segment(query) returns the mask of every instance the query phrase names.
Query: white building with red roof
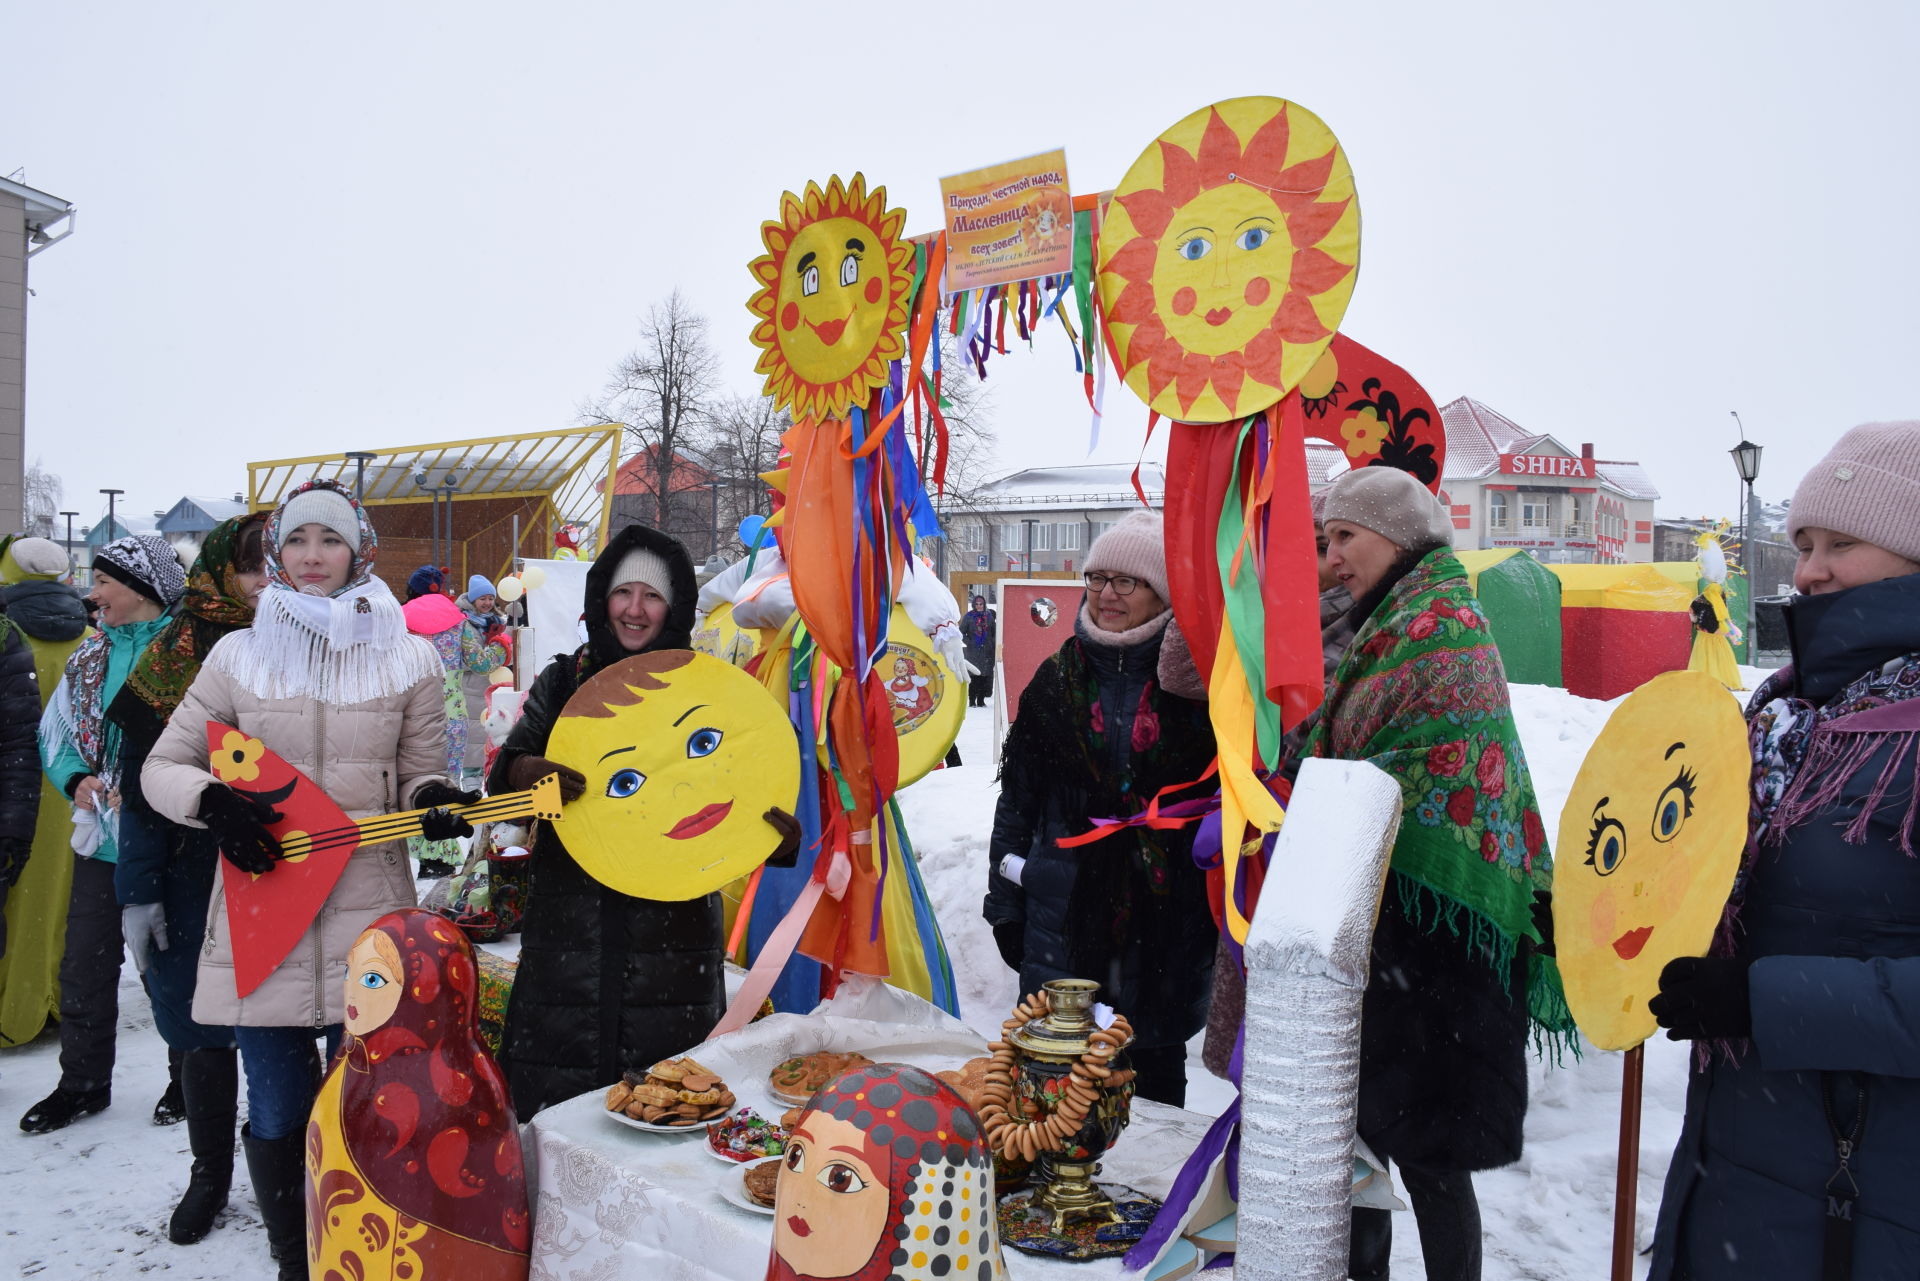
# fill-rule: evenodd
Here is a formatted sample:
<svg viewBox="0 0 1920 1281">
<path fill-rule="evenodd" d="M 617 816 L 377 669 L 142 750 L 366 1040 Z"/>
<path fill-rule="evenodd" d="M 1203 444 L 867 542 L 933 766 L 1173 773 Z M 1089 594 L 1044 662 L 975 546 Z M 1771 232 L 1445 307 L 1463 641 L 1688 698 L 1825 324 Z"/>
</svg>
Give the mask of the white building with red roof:
<svg viewBox="0 0 1920 1281">
<path fill-rule="evenodd" d="M 1598 459 L 1591 444 L 1582 444 L 1577 452 L 1552 436 L 1529 431 L 1488 406 L 1465 396 L 1441 407 L 1447 449 L 1442 478 L 1442 496 L 1452 512 L 1456 546 L 1463 549 L 1521 548 L 1548 563 L 1626 563 L 1653 560 L 1654 504 L 1660 496 L 1639 462 Z"/>
</svg>

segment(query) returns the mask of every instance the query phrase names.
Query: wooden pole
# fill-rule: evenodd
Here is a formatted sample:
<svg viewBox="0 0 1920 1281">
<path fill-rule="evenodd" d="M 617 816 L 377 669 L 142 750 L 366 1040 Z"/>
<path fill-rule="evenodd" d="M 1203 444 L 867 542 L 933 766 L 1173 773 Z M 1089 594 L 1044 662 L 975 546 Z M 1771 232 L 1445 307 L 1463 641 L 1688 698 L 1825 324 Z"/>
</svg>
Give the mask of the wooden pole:
<svg viewBox="0 0 1920 1281">
<path fill-rule="evenodd" d="M 1637 1188 L 1643 1071 L 1643 1046 L 1637 1045 L 1624 1052 L 1613 1244 L 1612 1281 L 1632 1281 L 1636 1244 Z"/>
</svg>

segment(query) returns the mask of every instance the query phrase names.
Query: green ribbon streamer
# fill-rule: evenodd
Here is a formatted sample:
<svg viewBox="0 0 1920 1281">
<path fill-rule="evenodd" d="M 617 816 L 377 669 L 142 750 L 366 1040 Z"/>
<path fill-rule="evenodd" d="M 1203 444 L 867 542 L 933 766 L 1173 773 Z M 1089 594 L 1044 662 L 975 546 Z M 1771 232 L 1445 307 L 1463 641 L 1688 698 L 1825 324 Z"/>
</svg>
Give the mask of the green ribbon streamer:
<svg viewBox="0 0 1920 1281">
<path fill-rule="evenodd" d="M 1243 422 L 1236 445 L 1233 468 L 1216 533 L 1216 554 L 1227 618 L 1254 703 L 1258 756 L 1269 767 L 1276 765 L 1283 735 L 1279 707 L 1265 693 L 1265 613 L 1252 548 L 1242 560 L 1237 584 L 1232 581 L 1232 560 L 1244 537 L 1246 526 L 1239 465 L 1259 416 L 1254 414 Z"/>
</svg>

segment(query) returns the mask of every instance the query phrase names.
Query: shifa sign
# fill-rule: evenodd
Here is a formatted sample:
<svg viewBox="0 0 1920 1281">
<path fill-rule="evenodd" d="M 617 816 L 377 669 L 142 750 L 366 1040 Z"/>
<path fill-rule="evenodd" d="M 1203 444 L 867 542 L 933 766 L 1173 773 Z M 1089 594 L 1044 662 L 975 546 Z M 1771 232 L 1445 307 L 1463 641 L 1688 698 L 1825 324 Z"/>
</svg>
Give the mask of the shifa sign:
<svg viewBox="0 0 1920 1281">
<path fill-rule="evenodd" d="M 1583 457 L 1540 455 L 1520 453 L 1499 455 L 1499 472 L 1511 475 L 1590 479 L 1595 475 L 1592 460 Z"/>
</svg>

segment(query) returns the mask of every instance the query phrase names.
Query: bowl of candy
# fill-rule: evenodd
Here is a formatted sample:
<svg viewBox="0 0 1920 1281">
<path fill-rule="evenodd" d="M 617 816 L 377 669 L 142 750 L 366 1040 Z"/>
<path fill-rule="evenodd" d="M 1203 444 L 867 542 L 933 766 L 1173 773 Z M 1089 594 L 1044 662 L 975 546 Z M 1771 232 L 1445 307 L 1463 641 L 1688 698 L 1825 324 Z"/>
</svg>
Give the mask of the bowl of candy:
<svg viewBox="0 0 1920 1281">
<path fill-rule="evenodd" d="M 782 1154 L 789 1134 L 784 1128 L 757 1113 L 751 1107 L 742 1109 L 707 1125 L 707 1146 L 709 1153 L 721 1160 L 742 1163 Z"/>
</svg>

